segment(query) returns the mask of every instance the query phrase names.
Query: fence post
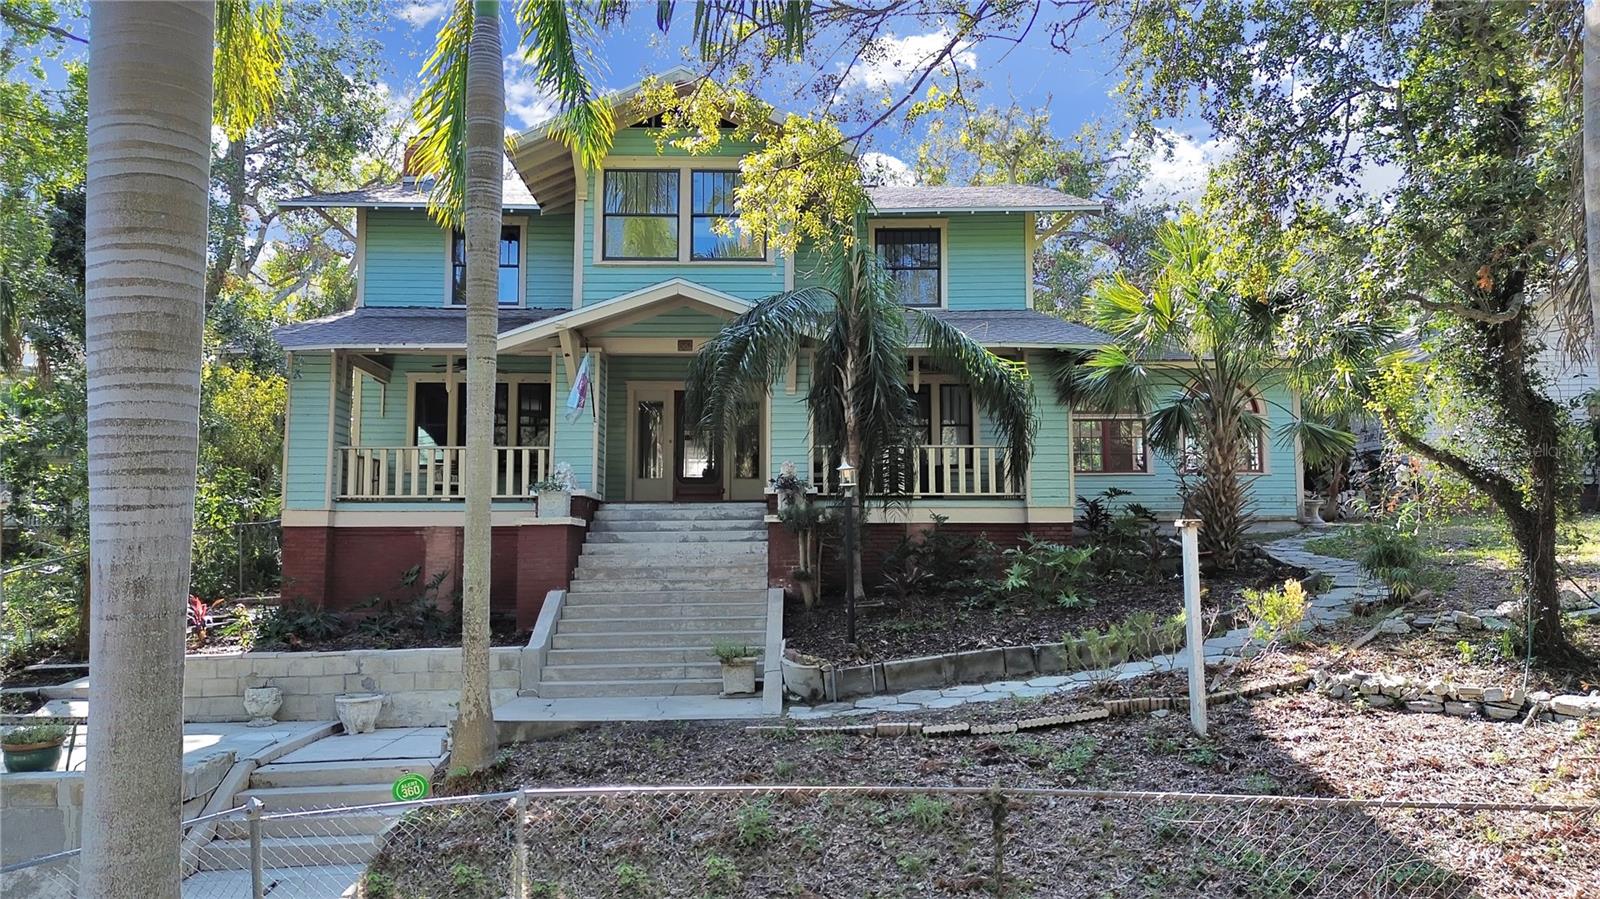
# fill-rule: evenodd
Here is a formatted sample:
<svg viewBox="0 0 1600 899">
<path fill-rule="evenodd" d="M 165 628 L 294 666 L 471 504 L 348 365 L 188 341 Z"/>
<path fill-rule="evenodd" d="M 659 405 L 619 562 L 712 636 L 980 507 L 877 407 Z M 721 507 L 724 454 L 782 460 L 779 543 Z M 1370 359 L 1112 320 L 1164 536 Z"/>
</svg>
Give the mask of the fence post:
<svg viewBox="0 0 1600 899">
<path fill-rule="evenodd" d="M 1207 736 L 1206 679 L 1198 555 L 1198 529 L 1201 523 L 1198 519 L 1180 519 L 1175 522 L 1181 536 L 1184 601 L 1188 668 L 1189 706 L 1191 725 L 1195 733 L 1202 737 Z"/>
<path fill-rule="evenodd" d="M 263 803 L 259 798 L 252 797 L 247 804 L 247 811 L 252 899 L 263 899 L 265 893 L 261 835 L 261 818 Z"/>
<path fill-rule="evenodd" d="M 514 834 L 515 843 L 512 868 L 512 899 L 524 899 L 527 895 L 527 791 L 522 789 L 513 800 L 513 807 L 516 816 Z"/>
</svg>

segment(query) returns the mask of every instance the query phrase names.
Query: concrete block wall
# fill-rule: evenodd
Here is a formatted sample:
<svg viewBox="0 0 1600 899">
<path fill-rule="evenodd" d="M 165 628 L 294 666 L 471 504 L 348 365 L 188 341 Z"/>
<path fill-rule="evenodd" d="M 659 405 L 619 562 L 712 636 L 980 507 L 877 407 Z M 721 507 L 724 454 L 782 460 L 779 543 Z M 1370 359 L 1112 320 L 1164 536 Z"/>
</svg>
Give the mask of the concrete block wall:
<svg viewBox="0 0 1600 899">
<path fill-rule="evenodd" d="M 337 720 L 334 697 L 343 693 L 378 692 L 390 694 L 378 721 L 379 727 L 430 726 L 449 724 L 460 694 L 461 654 L 457 647 L 394 650 L 359 650 L 332 652 L 254 652 L 188 656 L 185 661 L 184 720 L 200 722 L 246 720 L 242 699 L 245 687 L 276 686 L 283 691 L 283 703 L 278 720 Z M 521 685 L 520 662 L 522 647 L 498 647 L 491 650 L 490 688 L 496 704 L 516 698 Z"/>
<path fill-rule="evenodd" d="M 5 835 L 0 841 L 0 864 L 9 864 L 77 847 L 81 844 L 81 826 L 84 780 L 83 773 L 55 772 L 7 773 L 0 782 L 0 832 Z"/>
</svg>

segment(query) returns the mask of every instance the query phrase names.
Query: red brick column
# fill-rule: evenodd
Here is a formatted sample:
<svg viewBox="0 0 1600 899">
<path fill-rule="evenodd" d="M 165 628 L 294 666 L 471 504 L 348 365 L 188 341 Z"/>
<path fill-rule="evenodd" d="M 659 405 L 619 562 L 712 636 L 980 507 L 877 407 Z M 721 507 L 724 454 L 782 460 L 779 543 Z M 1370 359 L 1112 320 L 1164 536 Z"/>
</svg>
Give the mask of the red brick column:
<svg viewBox="0 0 1600 899">
<path fill-rule="evenodd" d="M 429 583 L 442 573 L 446 576 L 438 584 L 437 595 L 444 602 L 450 602 L 459 588 L 463 566 L 463 528 L 449 526 L 422 527 L 423 555 L 419 583 Z"/>
<path fill-rule="evenodd" d="M 588 524 L 598 506 L 598 502 L 588 497 L 575 496 L 572 500 L 572 516 L 582 524 L 525 524 L 517 527 L 516 558 L 516 616 L 518 630 L 531 629 L 535 623 L 547 593 L 551 590 L 570 588 L 572 574 L 578 563 L 587 534 Z"/>
<path fill-rule="evenodd" d="M 321 606 L 326 601 L 333 554 L 331 528 L 321 527 L 294 526 L 282 528 L 282 596 L 289 600 L 301 600 Z"/>
</svg>

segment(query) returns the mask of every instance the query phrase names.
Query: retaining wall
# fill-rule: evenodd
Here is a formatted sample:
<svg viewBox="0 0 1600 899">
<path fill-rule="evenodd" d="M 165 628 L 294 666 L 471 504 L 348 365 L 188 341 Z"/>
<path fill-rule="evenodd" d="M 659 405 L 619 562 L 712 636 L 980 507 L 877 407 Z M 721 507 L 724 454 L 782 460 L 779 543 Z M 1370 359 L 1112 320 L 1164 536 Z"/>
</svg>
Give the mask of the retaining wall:
<svg viewBox="0 0 1600 899">
<path fill-rule="evenodd" d="M 252 652 L 186 656 L 183 707 L 186 722 L 246 721 L 242 698 L 245 687 L 276 686 L 283 691 L 283 705 L 276 717 L 280 720 L 337 720 L 334 697 L 349 692 L 380 692 L 390 694 L 378 721 L 380 727 L 447 725 L 453 717 L 461 685 L 461 650 L 454 647 L 393 650 L 360 650 L 329 652 Z M 496 647 L 491 650 L 490 686 L 496 704 L 516 699 L 521 682 L 521 647 Z"/>
</svg>

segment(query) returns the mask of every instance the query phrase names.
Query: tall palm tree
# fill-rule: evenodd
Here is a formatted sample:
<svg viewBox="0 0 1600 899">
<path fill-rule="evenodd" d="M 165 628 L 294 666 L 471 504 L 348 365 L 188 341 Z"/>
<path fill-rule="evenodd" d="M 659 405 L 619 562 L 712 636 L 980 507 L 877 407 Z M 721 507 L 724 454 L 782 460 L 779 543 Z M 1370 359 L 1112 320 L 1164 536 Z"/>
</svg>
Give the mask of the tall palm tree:
<svg viewBox="0 0 1600 899">
<path fill-rule="evenodd" d="M 86 243 L 86 344 L 92 615 L 89 738 L 80 891 L 99 898 L 179 896 L 183 648 L 196 483 L 199 398 L 214 58 L 224 61 L 215 97 L 222 120 L 232 129 L 269 109 L 279 84 L 272 60 L 274 14 L 241 3 L 92 3 L 89 17 L 95 46 L 89 77 Z"/>
<path fill-rule="evenodd" d="M 1176 457 L 1199 473 L 1199 481 L 1187 498 L 1187 513 L 1201 519 L 1200 544 L 1218 568 L 1232 567 L 1249 523 L 1248 486 L 1238 472 L 1254 441 L 1265 439 L 1265 404 L 1275 405 L 1284 424 L 1277 433 L 1278 440 L 1298 440 L 1307 459 L 1327 459 L 1351 449 L 1354 436 L 1271 401 L 1268 387 L 1279 384 L 1303 385 L 1379 342 L 1378 325 L 1346 327 L 1338 336 L 1339 346 L 1323 345 L 1318 361 L 1290 358 L 1279 336 L 1278 319 L 1271 304 L 1241 294 L 1206 223 L 1191 213 L 1160 226 L 1152 259 L 1153 281 L 1145 290 L 1121 276 L 1095 283 L 1085 305 L 1090 323 L 1113 336 L 1117 343 L 1084 355 L 1068 358 L 1052 374 L 1062 402 L 1106 409 L 1136 409 L 1145 413 L 1147 443 Z"/>
<path fill-rule="evenodd" d="M 490 517 L 493 480 L 492 415 L 496 376 L 497 297 L 496 266 L 503 200 L 504 83 L 502 70 L 499 4 L 493 0 L 457 0 L 423 72 L 424 85 L 413 110 L 419 130 L 414 159 L 418 169 L 436 177 L 429 209 L 441 223 L 463 229 L 465 240 L 468 367 L 467 372 L 467 479 L 463 486 L 465 514 L 462 584 L 463 694 L 453 729 L 451 770 L 477 771 L 491 763 L 496 748 L 488 674 L 489 649 Z M 615 125 L 612 109 L 588 69 L 583 42 L 598 29 L 624 22 L 630 7 L 626 0 L 605 0 L 590 7 L 549 0 L 520 0 L 514 10 L 524 58 L 532 64 L 537 84 L 554 94 L 560 113 L 551 131 L 570 145 L 584 167 L 598 166 L 611 146 Z M 732 40 L 749 17 L 702 0 L 697 5 L 693 34 L 707 56 Z M 792 5 L 761 5 L 750 15 L 772 19 L 789 40 L 802 40 L 810 24 Z M 664 32 L 670 25 L 672 6 L 665 3 L 658 12 L 658 24 Z"/>
<path fill-rule="evenodd" d="M 1600 0 L 1589 0 L 1585 5 L 1582 78 L 1583 86 L 1582 172 L 1585 213 L 1585 225 L 1588 284 L 1591 313 L 1591 352 L 1596 360 L 1600 360 Z"/>
<path fill-rule="evenodd" d="M 1010 450 L 1004 465 L 1013 474 L 1027 471 L 1036 423 L 1032 387 L 1024 370 L 987 350 L 962 332 L 929 313 L 901 305 L 894 282 L 874 252 L 860 238 L 834 248 L 828 274 L 834 289 L 812 287 L 779 294 L 758 302 L 705 343 L 692 361 L 686 383 L 686 413 L 717 446 L 747 406 L 763 397 L 803 346 L 816 347 L 807 401 L 817 445 L 828 448 L 858 471 L 857 509 L 863 508 L 866 496 L 904 497 L 912 489 L 912 450 L 921 439 L 914 397 L 906 381 L 906 360 L 912 347 L 923 347 L 937 366 L 969 383 L 975 400 L 989 415 Z M 851 551 L 858 582 L 862 566 L 859 532 Z M 853 231 L 862 233 L 863 211 Z"/>
</svg>

